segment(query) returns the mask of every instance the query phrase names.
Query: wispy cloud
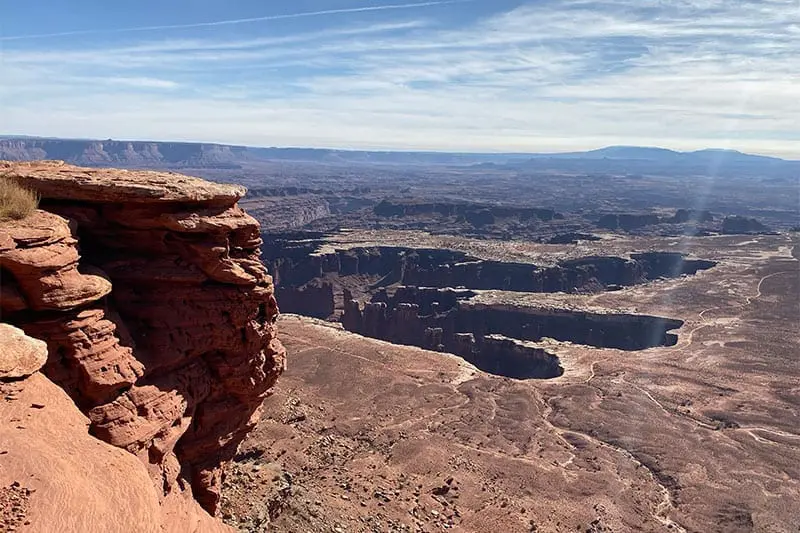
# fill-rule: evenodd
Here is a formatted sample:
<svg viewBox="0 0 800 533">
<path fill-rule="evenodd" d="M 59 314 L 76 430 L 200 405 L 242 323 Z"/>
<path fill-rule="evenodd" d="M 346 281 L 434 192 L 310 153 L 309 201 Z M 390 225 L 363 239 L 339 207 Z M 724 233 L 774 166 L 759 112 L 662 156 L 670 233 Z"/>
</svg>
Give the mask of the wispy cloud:
<svg viewBox="0 0 800 533">
<path fill-rule="evenodd" d="M 118 85 L 138 88 L 161 89 L 177 89 L 180 85 L 174 81 L 163 79 L 143 77 L 110 77 L 108 78 L 97 78 L 86 80 L 91 82 L 104 83 L 112 85 Z"/>
<path fill-rule="evenodd" d="M 314 31 L 224 39 L 196 33 L 189 39 L 163 38 L 109 45 L 102 43 L 51 50 L 22 41 L 9 43 L 1 54 L 4 82 L 0 87 L 0 107 L 8 131 L 37 134 L 131 138 L 163 138 L 263 144 L 474 150 L 538 150 L 582 148 L 608 144 L 653 144 L 679 148 L 728 147 L 800 157 L 798 87 L 800 83 L 800 11 L 795 0 L 682 0 L 643 3 L 637 0 L 542 0 L 457 25 L 446 19 L 395 20 L 384 15 L 367 25 L 332 21 Z"/>
<path fill-rule="evenodd" d="M 215 27 L 253 23 L 343 14 L 349 14 L 381 11 L 402 10 L 472 2 L 476 0 L 441 0 L 435 1 L 350 8 L 333 9 L 256 17 L 183 24 L 144 26 L 123 28 L 79 30 L 42 34 L 21 35 L 13 36 L 0 36 L 0 41 L 26 40 L 59 37 L 127 33 Z"/>
</svg>

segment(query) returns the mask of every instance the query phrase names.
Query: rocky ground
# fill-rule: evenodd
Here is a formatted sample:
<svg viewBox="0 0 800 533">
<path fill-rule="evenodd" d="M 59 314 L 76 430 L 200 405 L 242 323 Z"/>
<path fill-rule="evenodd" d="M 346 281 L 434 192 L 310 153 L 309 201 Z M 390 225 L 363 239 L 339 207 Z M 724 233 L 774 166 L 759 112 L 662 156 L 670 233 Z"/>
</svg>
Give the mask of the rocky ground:
<svg viewBox="0 0 800 533">
<path fill-rule="evenodd" d="M 20 483 L 15 481 L 11 485 L 0 489 L 0 523 L 3 531 L 12 532 L 16 531 L 23 526 L 28 526 L 30 522 L 27 518 L 31 489 L 22 487 Z"/>
<path fill-rule="evenodd" d="M 800 433 L 800 366 L 797 362 L 800 273 L 793 251 L 798 243 L 785 236 L 702 238 L 689 243 L 692 254 L 721 261 L 717 267 L 693 276 L 653 282 L 619 291 L 564 297 L 612 309 L 623 307 L 683 320 L 676 345 L 630 352 L 552 341 L 549 348 L 560 356 L 565 375 L 551 380 L 516 380 L 484 374 L 456 357 L 359 337 L 324 322 L 286 315 L 279 321 L 290 359 L 289 369 L 266 404 L 260 426 L 245 442 L 227 477 L 222 510 L 227 521 L 245 531 L 263 531 L 269 522 L 272 531 L 509 531 L 587 531 L 796 532 L 800 527 Z"/>
</svg>

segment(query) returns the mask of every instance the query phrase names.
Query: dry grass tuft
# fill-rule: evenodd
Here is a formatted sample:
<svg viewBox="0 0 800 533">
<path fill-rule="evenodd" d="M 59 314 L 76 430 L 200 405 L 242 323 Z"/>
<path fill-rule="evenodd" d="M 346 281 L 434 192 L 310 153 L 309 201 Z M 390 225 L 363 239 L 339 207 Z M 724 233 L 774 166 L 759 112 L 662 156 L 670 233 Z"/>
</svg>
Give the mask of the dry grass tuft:
<svg viewBox="0 0 800 533">
<path fill-rule="evenodd" d="M 17 184 L 13 180 L 0 175 L 0 221 L 5 220 L 17 220 L 22 219 L 30 215 L 37 209 L 39 201 L 38 195 L 33 191 Z"/>
</svg>

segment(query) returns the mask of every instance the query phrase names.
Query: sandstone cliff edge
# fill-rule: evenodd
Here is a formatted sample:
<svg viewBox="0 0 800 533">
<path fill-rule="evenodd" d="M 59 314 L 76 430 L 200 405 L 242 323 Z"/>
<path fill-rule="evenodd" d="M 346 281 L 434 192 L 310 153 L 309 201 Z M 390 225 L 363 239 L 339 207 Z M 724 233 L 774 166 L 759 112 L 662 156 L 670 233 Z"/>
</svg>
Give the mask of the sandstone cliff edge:
<svg viewBox="0 0 800 533">
<path fill-rule="evenodd" d="M 45 411 L 55 421 L 60 410 L 79 435 L 82 417 L 88 418 L 88 440 L 107 442 L 106 453 L 116 453 L 115 447 L 131 453 L 109 459 L 110 468 L 125 462 L 127 471 L 107 472 L 107 476 L 130 475 L 132 487 L 138 482 L 126 459 L 133 454 L 149 475 L 153 499 L 142 505 L 161 505 L 161 531 L 177 519 L 186 520 L 196 502 L 213 516 L 219 504 L 222 468 L 255 423 L 259 407 L 285 366 L 285 352 L 276 336 L 275 322 L 278 312 L 271 279 L 259 258 L 261 242 L 258 223 L 236 205 L 245 192 L 241 187 L 215 184 L 174 173 L 81 168 L 53 161 L 0 164 L 0 175 L 36 191 L 41 197 L 40 209 L 24 220 L 0 222 L 0 319 L 45 342 L 48 356 L 39 374 L 32 354 L 25 362 L 2 361 L 3 369 L 20 375 L 5 376 L 29 395 L 41 389 L 57 395 L 56 384 L 69 396 L 33 414 L 40 419 Z M 21 459 L 11 456 L 24 432 L 4 417 L 1 443 L 11 450 L 1 461 L 10 464 Z M 33 529 L 42 530 L 52 524 L 42 512 L 31 514 Z M 184 522 L 185 530 L 210 527 L 198 508 L 195 527 Z M 104 462 L 87 457 L 88 476 Z"/>
</svg>

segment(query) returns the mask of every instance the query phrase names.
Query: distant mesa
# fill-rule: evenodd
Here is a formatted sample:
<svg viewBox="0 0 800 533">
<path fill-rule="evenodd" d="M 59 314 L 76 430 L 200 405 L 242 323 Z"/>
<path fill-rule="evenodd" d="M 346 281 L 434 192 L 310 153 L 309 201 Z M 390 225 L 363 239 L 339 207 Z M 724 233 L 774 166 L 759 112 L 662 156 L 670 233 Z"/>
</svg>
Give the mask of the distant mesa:
<svg viewBox="0 0 800 533">
<path fill-rule="evenodd" d="M 684 209 L 678 209 L 674 215 L 670 217 L 660 217 L 654 213 L 638 214 L 632 214 L 628 213 L 603 215 L 597 222 L 598 226 L 605 229 L 616 230 L 620 229 L 628 231 L 648 226 L 662 224 L 681 224 L 690 222 L 697 223 L 710 222 L 714 220 L 713 215 L 709 212 L 704 210 L 700 211 L 692 211 Z"/>
<path fill-rule="evenodd" d="M 434 152 L 369 151 L 304 148 L 254 147 L 207 143 L 113 140 L 95 140 L 0 136 L 0 159 L 20 161 L 54 159 L 85 166 L 105 166 L 151 168 L 188 168 L 237 169 L 248 164 L 271 161 L 313 162 L 333 165 L 352 164 L 366 165 L 441 166 L 484 166 L 491 169 L 588 172 L 669 176 L 677 172 L 708 176 L 722 175 L 779 178 L 795 178 L 800 168 L 800 161 L 792 161 L 729 150 L 709 149 L 692 152 L 679 152 L 662 148 L 626 146 L 614 146 L 583 152 L 555 153 L 456 153 Z"/>
<path fill-rule="evenodd" d="M 173 168 L 187 167 L 210 168 L 239 168 L 239 163 L 249 157 L 244 147 L 210 144 L 162 142 L 70 140 L 64 139 L 0 139 L 0 160 L 20 161 L 31 160 L 59 160 L 78 165 L 97 167 L 119 166 L 126 167 L 148 167 Z"/>
<path fill-rule="evenodd" d="M 577 152 L 542 154 L 536 156 L 557 159 L 620 159 L 654 161 L 686 161 L 690 160 L 701 161 L 719 160 L 723 159 L 741 161 L 757 161 L 768 162 L 783 161 L 782 159 L 773 157 L 748 154 L 736 150 L 720 149 L 707 149 L 685 152 L 656 147 L 622 146 L 612 146 L 599 149 L 581 152 Z"/>
<path fill-rule="evenodd" d="M 425 215 L 445 217 L 453 217 L 464 220 L 475 227 L 480 227 L 494 223 L 497 218 L 515 218 L 521 221 L 537 220 L 545 222 L 557 219 L 562 219 L 563 215 L 551 209 L 542 208 L 493 205 L 467 202 L 429 202 L 413 200 L 400 200 L 384 199 L 373 208 L 374 214 L 380 217 L 407 217 Z"/>
<path fill-rule="evenodd" d="M 722 233 L 730 235 L 737 234 L 750 234 L 769 233 L 770 229 L 756 219 L 739 216 L 727 216 L 722 223 Z"/>
</svg>

